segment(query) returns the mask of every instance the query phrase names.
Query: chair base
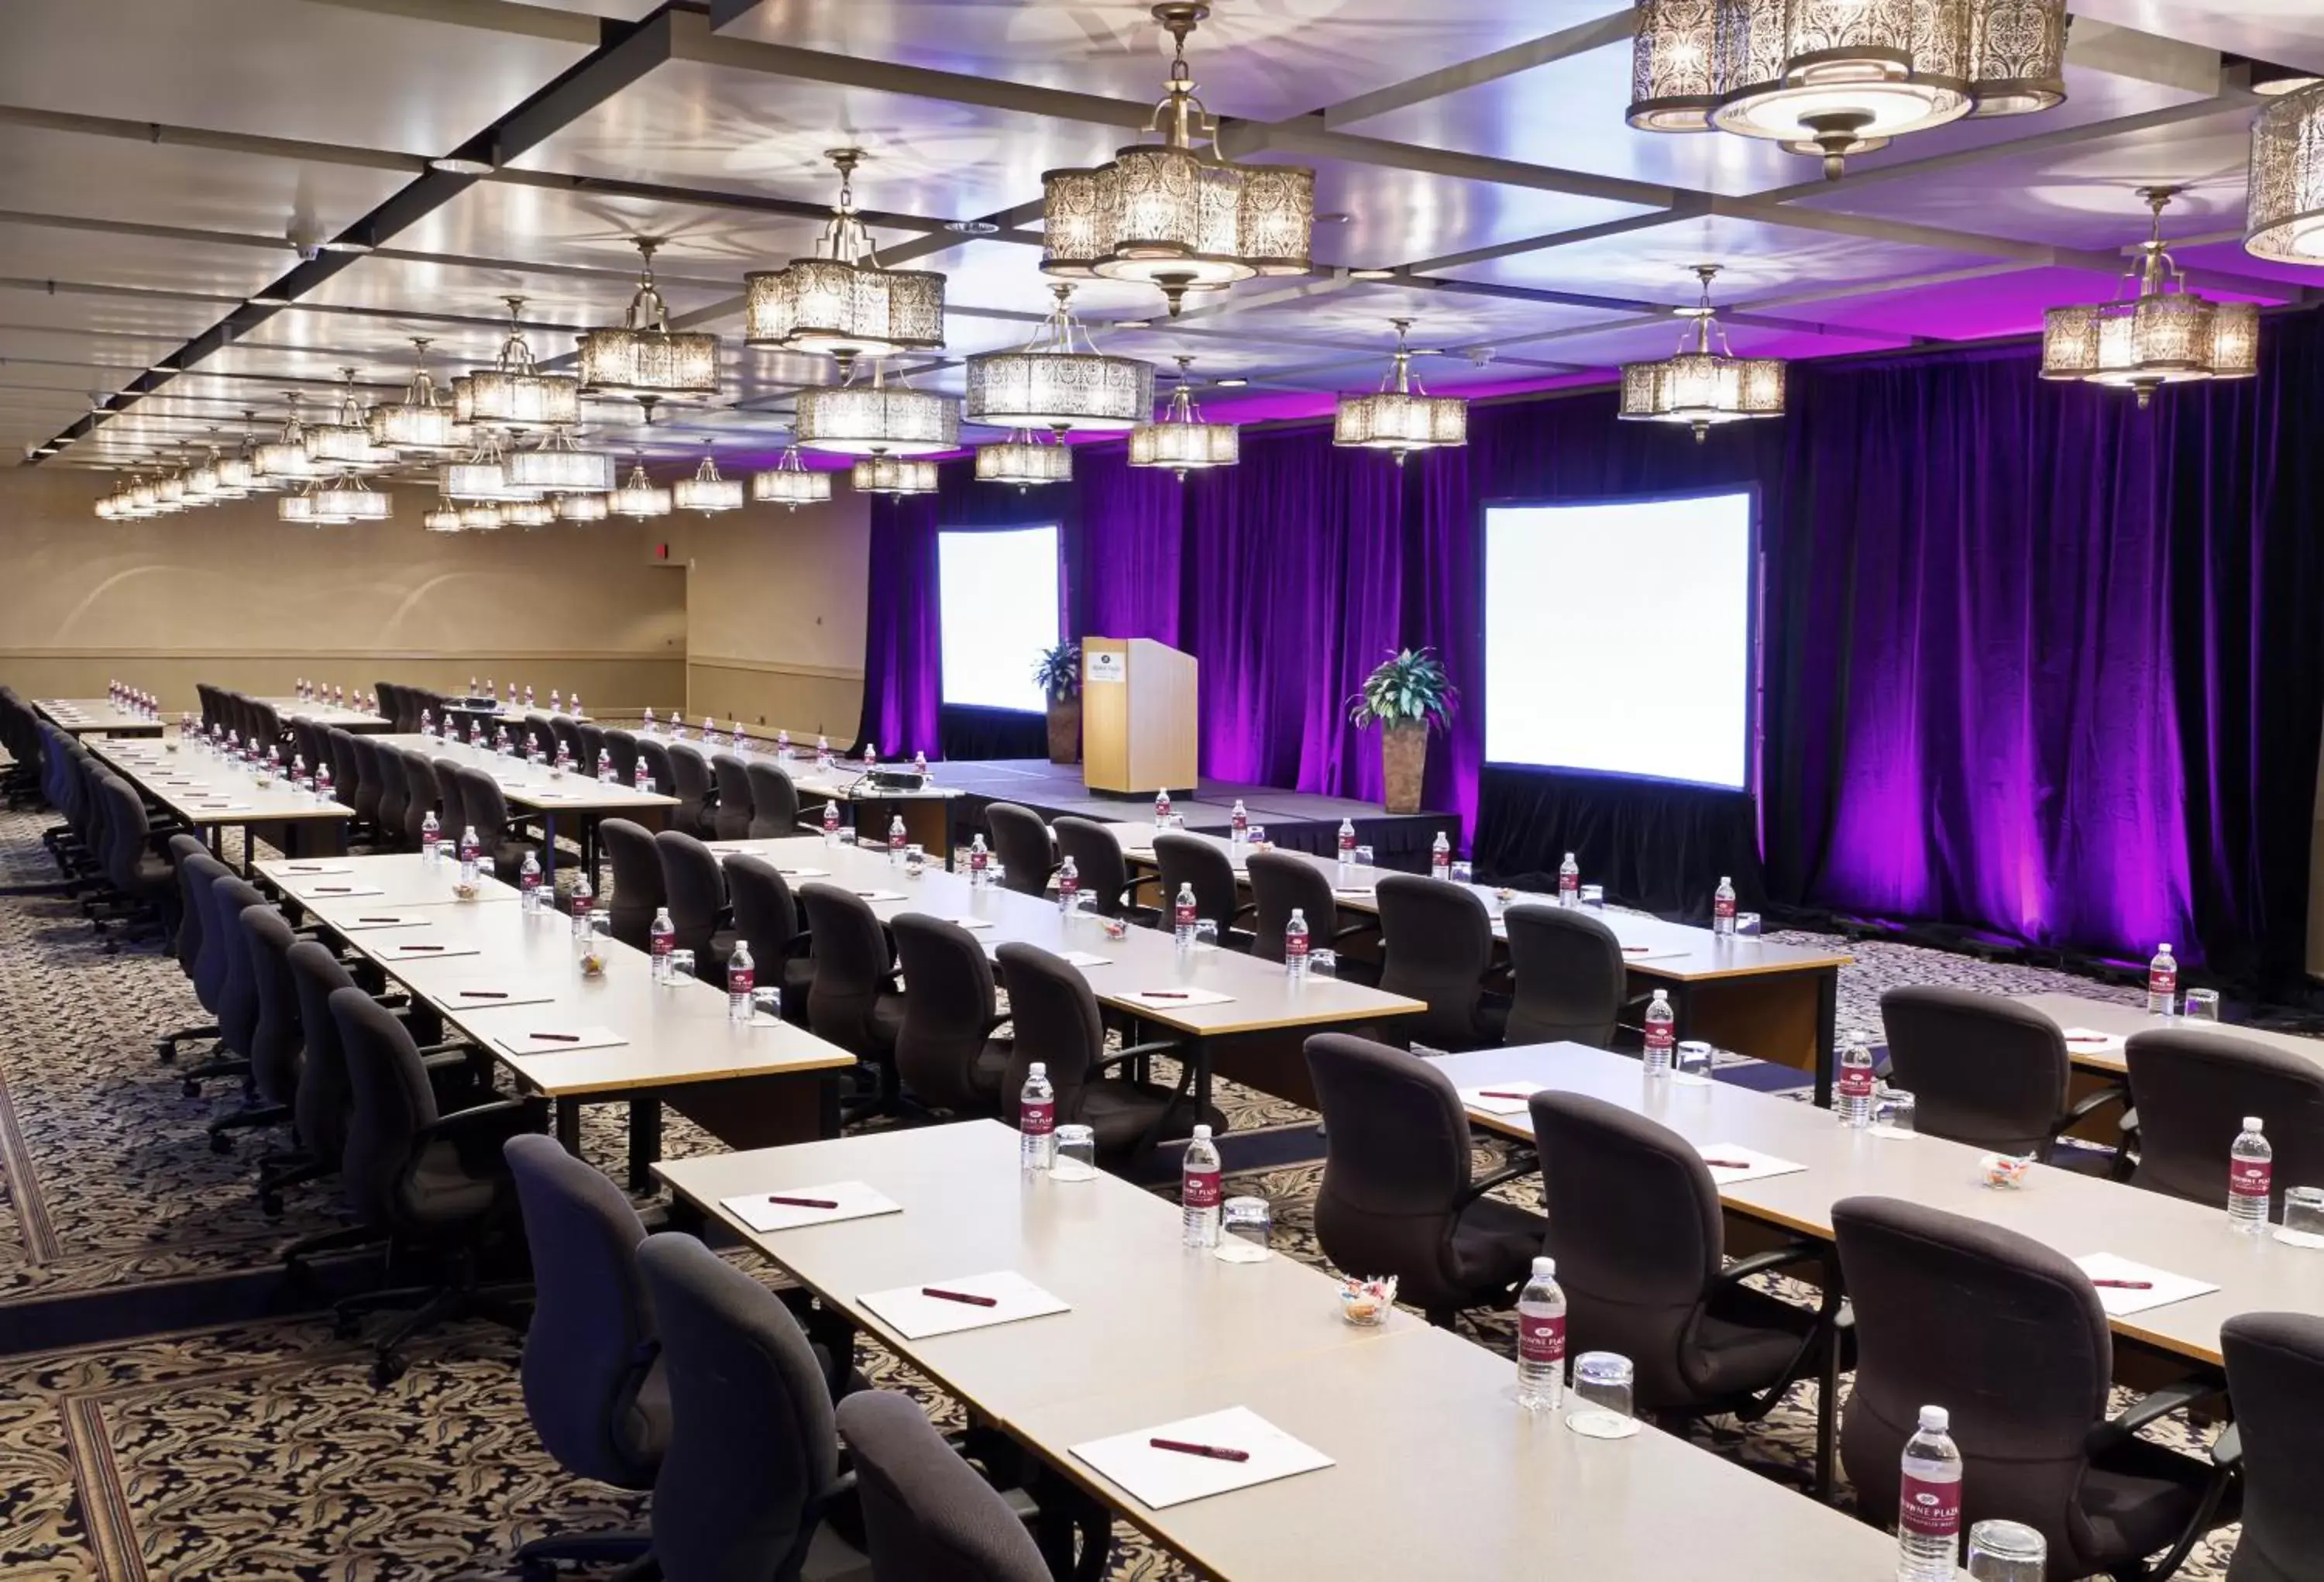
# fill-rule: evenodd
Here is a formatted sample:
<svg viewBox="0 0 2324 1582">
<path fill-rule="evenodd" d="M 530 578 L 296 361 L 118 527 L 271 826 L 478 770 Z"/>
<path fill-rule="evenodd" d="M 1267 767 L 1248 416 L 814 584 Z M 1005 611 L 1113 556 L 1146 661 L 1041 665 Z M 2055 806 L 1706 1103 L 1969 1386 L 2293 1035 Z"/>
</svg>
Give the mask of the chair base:
<svg viewBox="0 0 2324 1582">
<path fill-rule="evenodd" d="M 198 1039 L 217 1039 L 220 1033 L 216 1023 L 183 1029 L 162 1035 L 156 1040 L 156 1058 L 161 1063 L 167 1064 L 174 1062 L 180 1050 L 179 1046 L 185 1041 Z"/>
<path fill-rule="evenodd" d="M 289 1124 L 291 1116 L 288 1106 L 252 1105 L 211 1121 L 207 1127 L 210 1149 L 215 1153 L 226 1153 L 232 1150 L 232 1133 L 240 1130 Z"/>
<path fill-rule="evenodd" d="M 514 1553 L 513 1562 L 525 1582 L 543 1582 L 557 1575 L 559 1561 L 586 1566 L 624 1564 L 643 1559 L 650 1553 L 650 1535 L 642 1531 L 608 1531 L 551 1535 L 525 1543 Z"/>
</svg>

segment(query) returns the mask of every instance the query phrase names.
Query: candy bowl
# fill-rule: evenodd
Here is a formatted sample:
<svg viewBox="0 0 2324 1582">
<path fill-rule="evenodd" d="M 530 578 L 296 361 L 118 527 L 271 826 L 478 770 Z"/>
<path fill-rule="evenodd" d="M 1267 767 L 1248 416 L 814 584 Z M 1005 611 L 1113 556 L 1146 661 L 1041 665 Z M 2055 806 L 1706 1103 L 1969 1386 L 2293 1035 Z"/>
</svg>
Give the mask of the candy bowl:
<svg viewBox="0 0 2324 1582">
<path fill-rule="evenodd" d="M 2023 1185 L 2034 1161 L 2032 1155 L 2014 1156 L 1997 1153 L 1987 1153 L 1980 1156 L 1979 1165 L 1981 1180 L 1987 1187 L 2001 1189 L 2015 1189 Z"/>
<path fill-rule="evenodd" d="M 1384 1324 L 1394 1306 L 1398 1282 L 1393 1275 L 1369 1279 L 1347 1278 L 1342 1281 L 1340 1291 L 1340 1311 L 1344 1322 L 1356 1327 L 1377 1327 Z"/>
</svg>

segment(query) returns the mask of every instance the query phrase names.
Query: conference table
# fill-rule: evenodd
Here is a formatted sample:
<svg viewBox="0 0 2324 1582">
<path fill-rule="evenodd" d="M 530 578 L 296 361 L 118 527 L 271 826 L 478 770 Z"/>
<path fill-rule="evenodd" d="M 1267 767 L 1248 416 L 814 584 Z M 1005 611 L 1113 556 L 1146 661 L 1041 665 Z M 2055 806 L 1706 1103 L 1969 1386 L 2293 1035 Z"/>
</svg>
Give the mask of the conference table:
<svg viewBox="0 0 2324 1582">
<path fill-rule="evenodd" d="M 353 809 L 174 736 L 166 739 L 98 736 L 84 743 L 92 754 L 118 771 L 175 819 L 199 833 L 214 853 L 223 857 L 223 829 L 244 828 L 243 873 L 251 873 L 254 854 L 254 831 L 290 856 L 309 856 L 344 851 Z"/>
<path fill-rule="evenodd" d="M 1754 935 L 1727 935 L 1619 909 L 1592 909 L 1622 944 L 1633 993 L 1664 987 L 1669 994 L 1680 1037 L 1702 1041 L 1813 1074 L 1815 1105 L 1829 1107 L 1835 1065 L 1838 975 L 1853 958 L 1843 952 L 1776 943 Z M 1334 858 L 1283 851 L 1320 872 L 1333 884 L 1335 905 L 1342 911 L 1376 917 L 1379 908 L 1373 887 L 1386 869 L 1340 865 Z M 1486 907 L 1496 939 L 1506 939 L 1502 913 L 1512 904 L 1555 904 L 1555 896 L 1470 884 Z M 1126 822 L 1109 825 L 1134 868 L 1156 869 L 1154 823 Z M 1220 837 L 1194 834 L 1228 855 L 1240 882 L 1249 884 L 1244 861 L 1249 848 Z"/>
<path fill-rule="evenodd" d="M 1179 1037 L 1194 1065 L 1196 1102 L 1207 1104 L 1217 1069 L 1273 1092 L 1266 1069 L 1295 1061 L 1304 1069 L 1299 1034 L 1334 1027 L 1373 1023 L 1422 1012 L 1425 1003 L 1346 981 L 1318 977 L 1294 982 L 1279 966 L 1225 948 L 1205 948 L 1181 952 L 1170 933 L 1133 926 L 1113 938 L 1094 916 L 1068 918 L 1053 901 L 992 885 L 976 889 L 965 874 L 945 871 L 931 860 L 915 878 L 882 848 L 810 836 L 708 843 L 713 852 L 757 854 L 778 865 L 794 886 L 820 879 L 883 897 L 872 903 L 883 919 L 910 910 L 963 922 L 991 951 L 1003 942 L 1023 942 L 1062 956 L 1073 951 L 1103 959 L 1076 964 L 1101 1004 Z M 1176 996 L 1188 995 L 1225 997 L 1214 1003 L 1184 1004 Z"/>
<path fill-rule="evenodd" d="M 58 729 L 75 737 L 95 734 L 135 737 L 161 736 L 165 726 L 162 719 L 123 709 L 107 698 L 32 698 L 32 708 Z"/>
<path fill-rule="evenodd" d="M 337 703 L 288 696 L 261 698 L 255 700 L 273 708 L 283 718 L 302 718 L 325 726 L 344 729 L 355 734 L 382 734 L 392 731 L 394 723 L 384 717 Z"/>
<path fill-rule="evenodd" d="M 2089 999 L 2068 994 L 2040 994 L 2013 996 L 2015 1002 L 2043 1015 L 2064 1031 L 2105 1034 L 2104 1042 L 2069 1038 L 2068 1058 L 2076 1068 L 2119 1079 L 2127 1073 L 2125 1043 L 2128 1038 L 2147 1031 L 2202 1029 L 2267 1047 L 2324 1065 L 2324 1040 L 2241 1025 L 2191 1022 L 2182 1017 L 2168 1018 L 2149 1013 L 2141 1006 Z"/>
<path fill-rule="evenodd" d="M 1590 1439 L 1515 1404 L 1513 1363 L 1397 1310 L 1378 1329 L 1342 1322 L 1336 1280 L 1277 1253 L 1261 1263 L 1232 1263 L 1181 1247 L 1176 1206 L 1107 1175 L 1078 1183 L 1019 1174 L 1016 1133 L 988 1120 L 659 1164 L 655 1170 L 684 1207 L 724 1226 L 855 1327 L 866 1330 L 1041 1461 L 1207 1575 L 1239 1582 L 1434 1575 L 1619 1577 L 1626 1582 L 1698 1582 L 1711 1542 L 1721 1582 L 1870 1582 L 1894 1570 L 1894 1539 L 1647 1424 L 1625 1439 Z M 1330 1457 L 1320 1469 L 1157 1508 L 1096 1470 L 1075 1448 L 1239 1406 Z M 1066 1304 L 1068 1310 L 915 1340 L 881 1317 L 864 1297 L 929 1282 L 961 1283 L 986 1272 L 1009 1272 Z M 731 1199 L 860 1181 L 899 1206 L 900 1212 L 780 1230 L 753 1231 Z M 1700 1541 L 1674 1541 L 1673 1517 L 1683 1517 Z"/>
<path fill-rule="evenodd" d="M 852 822 L 867 840 L 884 843 L 890 817 L 902 817 L 908 839 L 948 865 L 954 850 L 951 809 L 954 800 L 967 794 L 964 788 L 929 783 L 917 789 L 881 786 L 862 764 L 835 758 L 827 764 L 819 764 L 812 755 L 784 757 L 765 745 L 745 738 L 705 750 L 712 753 L 731 752 L 744 759 L 774 763 L 788 775 L 801 800 L 802 817 L 813 822 L 818 811 L 811 805 L 818 800 L 836 800 L 848 810 Z M 909 772 L 908 761 L 881 766 L 884 770 Z"/>
<path fill-rule="evenodd" d="M 595 879 L 598 872 L 596 824 L 608 815 L 632 819 L 650 828 L 660 827 L 668 809 L 679 805 L 676 797 L 617 782 L 597 781 L 591 769 L 577 765 L 560 773 L 549 763 L 534 764 L 516 754 L 503 755 L 490 749 L 419 733 L 395 733 L 378 735 L 381 745 L 420 753 L 432 760 L 444 759 L 484 772 L 496 781 L 511 808 L 538 817 L 542 823 L 545 882 L 554 884 L 558 815 L 575 815 L 584 871 Z M 459 831 L 446 832 L 456 842 Z"/>
<path fill-rule="evenodd" d="M 746 1148 L 833 1134 L 839 1130 L 840 1077 L 856 1064 L 854 1056 L 792 1024 L 761 1013 L 743 1024 L 730 1020 L 725 991 L 690 976 L 657 984 L 648 954 L 605 937 L 604 976 L 586 978 L 579 969 L 570 920 L 562 912 L 525 909 L 513 888 L 490 881 L 472 901 L 453 894 L 456 862 L 398 855 L 263 863 L 258 871 L 272 887 L 484 1049 L 528 1088 L 555 1101 L 559 1142 L 577 1152 L 582 1106 L 624 1099 L 630 1106 L 630 1179 L 641 1189 L 660 1150 L 659 1104 L 667 1102 L 729 1145 Z M 540 1032 L 578 1034 L 583 1047 L 563 1049 Z"/>
</svg>

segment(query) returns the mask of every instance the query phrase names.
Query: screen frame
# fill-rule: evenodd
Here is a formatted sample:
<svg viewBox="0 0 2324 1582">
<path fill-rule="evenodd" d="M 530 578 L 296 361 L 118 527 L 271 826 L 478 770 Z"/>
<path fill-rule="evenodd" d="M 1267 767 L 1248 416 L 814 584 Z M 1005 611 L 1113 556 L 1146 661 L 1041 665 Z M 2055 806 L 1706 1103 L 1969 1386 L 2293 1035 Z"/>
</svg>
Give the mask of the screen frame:
<svg viewBox="0 0 2324 1582">
<path fill-rule="evenodd" d="M 964 524 L 936 528 L 935 550 L 930 558 L 936 579 L 936 694 L 939 709 L 970 710 L 1028 717 L 1046 717 L 1047 708 L 1016 708 L 1002 705 L 956 703 L 946 698 L 944 664 L 943 602 L 943 540 L 948 535 L 970 536 L 1047 531 L 1054 535 L 1056 556 L 1056 619 L 1057 643 L 1071 641 L 1065 634 L 1070 630 L 1066 523 L 1057 515 L 1028 520 Z"/>
<path fill-rule="evenodd" d="M 1473 523 L 1479 570 L 1476 636 L 1480 666 L 1475 690 L 1480 710 L 1477 726 L 1480 769 L 1578 775 L 1757 797 L 1762 784 L 1765 688 L 1763 617 L 1766 592 L 1761 486 L 1756 479 L 1674 490 L 1606 495 L 1493 496 L 1478 501 Z M 1656 504 L 1738 496 L 1747 500 L 1748 590 L 1747 617 L 1747 678 L 1744 727 L 1745 783 L 1739 787 L 1720 782 L 1577 766 L 1494 759 L 1487 755 L 1487 719 L 1490 705 L 1488 618 L 1491 579 L 1489 521 L 1492 510 Z"/>
</svg>

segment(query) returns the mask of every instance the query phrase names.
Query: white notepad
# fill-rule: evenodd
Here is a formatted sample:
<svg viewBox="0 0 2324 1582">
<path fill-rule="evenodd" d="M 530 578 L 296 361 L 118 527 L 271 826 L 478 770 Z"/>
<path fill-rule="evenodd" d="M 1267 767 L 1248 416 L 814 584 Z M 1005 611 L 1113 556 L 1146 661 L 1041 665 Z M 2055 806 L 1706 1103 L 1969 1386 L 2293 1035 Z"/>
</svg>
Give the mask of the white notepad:
<svg viewBox="0 0 2324 1582">
<path fill-rule="evenodd" d="M 622 1035 L 601 1025 L 573 1028 L 549 1028 L 521 1033 L 495 1034 L 493 1041 L 512 1055 L 530 1056 L 568 1052 L 623 1045 L 630 1041 Z M 540 1033 L 553 1033 L 560 1036 L 546 1037 Z"/>
<path fill-rule="evenodd" d="M 431 960 L 481 954 L 480 947 L 474 945 L 429 941 L 397 941 L 386 945 L 379 953 L 390 959 Z"/>
<path fill-rule="evenodd" d="M 857 898 L 868 903 L 874 904 L 900 901 L 907 899 L 903 893 L 874 889 L 856 891 L 853 893 Z"/>
<path fill-rule="evenodd" d="M 2070 1027 L 2061 1031 L 2070 1053 L 2089 1053 L 2102 1052 L 2120 1054 L 2126 1049 L 2127 1036 L 2082 1027 Z"/>
<path fill-rule="evenodd" d="M 1683 948 L 1656 948 L 1652 947 L 1637 948 L 1625 946 L 1623 949 L 1625 964 L 1686 957 L 1693 952 Z"/>
<path fill-rule="evenodd" d="M 786 1187 L 775 1192 L 745 1195 L 724 1199 L 722 1205 L 756 1232 L 768 1233 L 901 1212 L 901 1206 L 862 1182 L 853 1180 L 800 1187 Z M 827 1208 L 770 1201 L 775 1197 L 832 1202 L 837 1207 Z"/>
<path fill-rule="evenodd" d="M 1734 1143 L 1721 1143 L 1703 1145 L 1700 1149 L 1716 1185 L 1724 1186 L 1803 1171 L 1808 1167 Z M 1714 1161 L 1734 1161 L 1733 1165 L 1711 1162 Z"/>
<path fill-rule="evenodd" d="M 1070 1311 L 1070 1306 L 1012 1271 L 1001 1271 L 975 1275 L 947 1277 L 858 1297 L 859 1302 L 906 1337 L 914 1340 Z M 925 1287 L 997 1299 L 991 1307 L 958 1302 L 922 1294 Z"/>
<path fill-rule="evenodd" d="M 2219 1290 L 2216 1284 L 2162 1270 L 2115 1254 L 2101 1252 L 2080 1256 L 2074 1261 L 2092 1281 L 2116 1280 L 2146 1282 L 2151 1289 L 2137 1290 L 2099 1285 L 2096 1291 L 2108 1317 L 2123 1317 Z"/>
<path fill-rule="evenodd" d="M 974 930 L 990 929 L 994 926 L 991 920 L 964 915 L 951 918 L 946 920 L 961 929 Z"/>
<path fill-rule="evenodd" d="M 206 812 L 225 811 L 251 810 L 253 805 L 246 802 L 230 802 L 203 801 L 194 805 L 198 810 Z"/>
<path fill-rule="evenodd" d="M 284 865 L 283 872 L 303 875 L 345 874 L 353 873 L 352 865 L 346 863 L 291 863 Z"/>
<path fill-rule="evenodd" d="M 1080 950 L 1068 950 L 1062 953 L 1060 958 L 1069 965 L 1081 968 L 1107 966 L 1112 964 L 1111 958 Z"/>
<path fill-rule="evenodd" d="M 1181 1009 L 1232 1003 L 1234 996 L 1205 989 L 1187 988 L 1159 990 L 1138 990 L 1125 996 L 1158 1009 Z"/>
<path fill-rule="evenodd" d="M 1530 1095 L 1543 1089 L 1545 1085 L 1529 1081 L 1508 1081 L 1485 1084 L 1480 1087 L 1459 1089 L 1459 1096 L 1464 1106 L 1489 1115 L 1505 1116 L 1523 1114 L 1528 1110 Z M 1517 1094 L 1516 1098 L 1494 1096 Z"/>
<path fill-rule="evenodd" d="M 332 885 L 318 885 L 310 887 L 305 893 L 317 898 L 328 897 L 339 897 L 356 898 L 385 894 L 383 888 L 374 885 L 348 884 Z"/>
<path fill-rule="evenodd" d="M 1161 1509 L 1334 1466 L 1334 1459 L 1280 1429 L 1247 1408 L 1232 1407 L 1218 1411 L 1074 1446 L 1070 1452 L 1150 1509 Z M 1154 1448 L 1156 1438 L 1247 1451 L 1249 1459 L 1239 1462 Z"/>
<path fill-rule="evenodd" d="M 829 871 L 813 867 L 778 867 L 777 872 L 786 878 L 821 878 L 829 876 Z"/>
<path fill-rule="evenodd" d="M 496 978 L 469 977 L 430 990 L 431 996 L 456 1009 L 484 1010 L 556 1002 L 560 997 L 558 990 L 552 985 L 512 984 Z"/>
<path fill-rule="evenodd" d="M 330 921 L 331 928 L 339 932 L 364 931 L 381 929 L 424 926 L 430 921 L 424 913 L 382 911 L 360 914 Z"/>
</svg>

